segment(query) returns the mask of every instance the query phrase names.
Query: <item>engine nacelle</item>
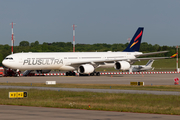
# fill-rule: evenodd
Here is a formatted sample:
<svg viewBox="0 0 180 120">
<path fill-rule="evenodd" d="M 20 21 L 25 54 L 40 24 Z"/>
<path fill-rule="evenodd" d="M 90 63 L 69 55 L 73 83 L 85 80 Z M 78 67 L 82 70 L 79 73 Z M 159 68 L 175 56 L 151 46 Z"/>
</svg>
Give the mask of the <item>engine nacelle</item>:
<svg viewBox="0 0 180 120">
<path fill-rule="evenodd" d="M 130 69 L 130 65 L 129 62 L 125 61 L 119 61 L 114 64 L 114 68 L 117 70 L 129 70 Z"/>
<path fill-rule="evenodd" d="M 44 73 L 48 73 L 52 70 L 36 70 L 37 73 L 42 73 L 40 74 Z"/>
<path fill-rule="evenodd" d="M 89 64 L 85 64 L 78 67 L 78 72 L 82 74 L 88 74 L 94 72 L 94 67 L 91 65 Z"/>
</svg>

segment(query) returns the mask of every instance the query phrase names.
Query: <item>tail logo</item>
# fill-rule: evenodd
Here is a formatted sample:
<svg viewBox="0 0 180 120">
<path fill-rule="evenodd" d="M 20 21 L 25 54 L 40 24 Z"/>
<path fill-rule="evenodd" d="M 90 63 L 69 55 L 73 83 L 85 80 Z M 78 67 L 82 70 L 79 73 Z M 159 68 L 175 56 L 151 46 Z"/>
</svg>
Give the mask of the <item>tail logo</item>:
<svg viewBox="0 0 180 120">
<path fill-rule="evenodd" d="M 140 41 L 136 40 L 140 37 L 141 37 L 142 33 L 142 30 L 139 35 L 134 39 L 134 43 L 129 47 L 131 48 L 132 47 Z"/>
<path fill-rule="evenodd" d="M 140 41 L 136 41 L 129 47 L 131 48 L 132 47 Z"/>
</svg>

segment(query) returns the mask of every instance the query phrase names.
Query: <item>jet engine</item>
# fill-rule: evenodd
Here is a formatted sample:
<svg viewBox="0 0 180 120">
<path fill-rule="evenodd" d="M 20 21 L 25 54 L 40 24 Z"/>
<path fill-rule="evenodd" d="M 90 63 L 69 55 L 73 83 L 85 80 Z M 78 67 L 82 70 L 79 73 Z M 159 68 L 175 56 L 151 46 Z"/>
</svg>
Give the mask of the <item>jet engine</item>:
<svg viewBox="0 0 180 120">
<path fill-rule="evenodd" d="M 88 74 L 94 72 L 94 67 L 92 65 L 88 64 L 84 64 L 78 67 L 78 72 L 82 74 Z"/>
<path fill-rule="evenodd" d="M 52 70 L 36 70 L 36 72 L 41 74 L 44 73 L 48 73 Z"/>
<path fill-rule="evenodd" d="M 119 61 L 114 64 L 114 68 L 117 70 L 129 70 L 130 69 L 130 65 L 129 62 L 125 61 Z"/>
</svg>

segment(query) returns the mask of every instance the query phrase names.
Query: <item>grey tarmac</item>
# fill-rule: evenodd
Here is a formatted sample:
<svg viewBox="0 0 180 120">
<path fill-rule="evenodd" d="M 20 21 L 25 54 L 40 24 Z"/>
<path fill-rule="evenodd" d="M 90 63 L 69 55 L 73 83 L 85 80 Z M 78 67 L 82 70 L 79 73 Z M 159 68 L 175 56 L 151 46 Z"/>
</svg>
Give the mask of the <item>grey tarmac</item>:
<svg viewBox="0 0 180 120">
<path fill-rule="evenodd" d="M 2 120 L 133 120 L 131 119 L 136 120 L 179 120 L 180 118 L 180 116 L 176 115 L 170 115 L 152 114 L 131 113 L 123 112 L 117 112 L 101 111 L 89 110 L 69 109 L 55 108 L 35 107 L 16 106 L 6 105 L 0 105 L 0 115 Z"/>
<path fill-rule="evenodd" d="M 180 74 L 176 73 L 178 74 L 147 74 L 139 75 L 141 74 L 135 75 L 110 75 L 92 76 L 71 76 L 41 76 L 23 77 L 1 77 L 0 80 L 1 83 L 9 82 L 14 83 L 44 83 L 47 81 L 55 81 L 58 83 L 78 84 L 124 84 L 129 85 L 131 81 L 132 82 L 145 82 L 145 85 L 174 85 L 174 78 L 178 77 L 179 78 L 180 78 Z"/>
</svg>

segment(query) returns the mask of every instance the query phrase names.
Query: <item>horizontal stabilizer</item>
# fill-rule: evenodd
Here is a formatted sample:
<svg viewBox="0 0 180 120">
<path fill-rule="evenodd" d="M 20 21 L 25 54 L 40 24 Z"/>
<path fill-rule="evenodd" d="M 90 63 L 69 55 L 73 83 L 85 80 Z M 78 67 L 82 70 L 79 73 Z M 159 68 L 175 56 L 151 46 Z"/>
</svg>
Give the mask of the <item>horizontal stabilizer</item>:
<svg viewBox="0 0 180 120">
<path fill-rule="evenodd" d="M 136 57 L 145 56 L 157 54 L 164 53 L 170 52 L 168 51 L 160 51 L 158 52 L 154 52 L 146 53 L 135 55 Z"/>
<path fill-rule="evenodd" d="M 147 58 L 139 58 L 131 59 L 131 61 L 136 61 L 147 60 L 151 60 L 164 59 L 168 59 L 172 57 L 149 57 Z"/>
</svg>

